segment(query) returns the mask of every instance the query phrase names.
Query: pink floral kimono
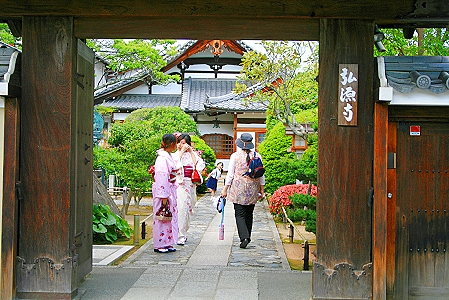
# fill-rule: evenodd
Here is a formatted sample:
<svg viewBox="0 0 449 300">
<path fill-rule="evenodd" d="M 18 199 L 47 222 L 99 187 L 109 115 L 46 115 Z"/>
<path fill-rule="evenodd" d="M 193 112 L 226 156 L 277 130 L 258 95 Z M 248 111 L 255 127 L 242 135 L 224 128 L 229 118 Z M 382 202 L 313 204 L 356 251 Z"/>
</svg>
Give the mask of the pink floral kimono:
<svg viewBox="0 0 449 300">
<path fill-rule="evenodd" d="M 171 154 L 160 148 L 157 152 L 157 158 L 155 164 L 155 172 L 154 176 L 155 180 L 152 187 L 153 201 L 153 238 L 154 248 L 164 248 L 176 244 L 178 237 L 178 216 L 176 196 L 176 185 L 173 174 L 176 174 L 177 168 Z M 168 198 L 169 208 L 172 214 L 172 221 L 166 221 L 156 220 L 155 217 L 162 204 L 161 198 Z"/>
</svg>

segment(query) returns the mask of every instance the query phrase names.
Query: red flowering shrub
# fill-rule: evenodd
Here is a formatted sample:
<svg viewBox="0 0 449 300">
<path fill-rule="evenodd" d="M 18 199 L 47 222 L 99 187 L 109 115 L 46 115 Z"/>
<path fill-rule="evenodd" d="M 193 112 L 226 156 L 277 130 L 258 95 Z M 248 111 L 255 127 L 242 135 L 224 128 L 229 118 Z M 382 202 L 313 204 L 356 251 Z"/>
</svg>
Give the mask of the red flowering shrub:
<svg viewBox="0 0 449 300">
<path fill-rule="evenodd" d="M 294 184 L 290 185 L 286 185 L 281 187 L 275 191 L 269 200 L 269 209 L 272 214 L 280 214 L 282 211 L 282 206 L 286 207 L 292 204 L 292 203 L 289 197 L 295 194 L 307 194 L 309 186 L 308 184 Z M 311 195 L 317 197 L 317 186 L 312 185 L 311 191 Z"/>
</svg>

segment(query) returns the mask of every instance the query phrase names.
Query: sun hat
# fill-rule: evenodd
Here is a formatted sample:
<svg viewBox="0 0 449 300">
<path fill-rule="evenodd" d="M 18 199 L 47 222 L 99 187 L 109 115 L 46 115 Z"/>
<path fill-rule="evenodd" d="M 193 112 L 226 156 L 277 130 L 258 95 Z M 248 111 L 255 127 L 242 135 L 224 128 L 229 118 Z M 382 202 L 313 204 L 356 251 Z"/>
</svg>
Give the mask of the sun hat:
<svg viewBox="0 0 449 300">
<path fill-rule="evenodd" d="M 236 141 L 236 145 L 240 148 L 244 150 L 254 149 L 254 145 L 252 142 L 253 137 L 249 134 L 247 133 L 243 133 Z"/>
</svg>

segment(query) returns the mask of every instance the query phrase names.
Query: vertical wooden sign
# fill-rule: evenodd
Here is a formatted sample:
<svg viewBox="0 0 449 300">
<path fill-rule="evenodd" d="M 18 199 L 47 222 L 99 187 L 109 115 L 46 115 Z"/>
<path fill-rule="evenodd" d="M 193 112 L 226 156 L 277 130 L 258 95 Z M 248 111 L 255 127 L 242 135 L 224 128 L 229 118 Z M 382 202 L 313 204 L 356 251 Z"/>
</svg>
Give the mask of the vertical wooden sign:
<svg viewBox="0 0 449 300">
<path fill-rule="evenodd" d="M 338 107 L 338 125 L 343 126 L 357 126 L 357 115 L 358 93 L 358 64 L 339 64 L 339 74 Z"/>
</svg>

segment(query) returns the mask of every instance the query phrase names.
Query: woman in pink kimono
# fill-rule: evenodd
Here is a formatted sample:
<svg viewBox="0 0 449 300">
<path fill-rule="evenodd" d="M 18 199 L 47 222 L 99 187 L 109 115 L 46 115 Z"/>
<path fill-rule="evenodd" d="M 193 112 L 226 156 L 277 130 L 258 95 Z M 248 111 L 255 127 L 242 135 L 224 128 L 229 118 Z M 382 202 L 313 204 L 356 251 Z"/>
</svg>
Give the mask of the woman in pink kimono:
<svg viewBox="0 0 449 300">
<path fill-rule="evenodd" d="M 197 200 L 196 189 L 196 184 L 192 183 L 191 176 L 194 168 L 200 172 L 205 168 L 205 164 L 203 160 L 193 148 L 191 145 L 191 137 L 187 134 L 180 134 L 177 139 L 178 143 L 178 151 L 172 154 L 177 166 L 180 170 L 177 177 L 177 196 L 178 214 L 179 228 L 177 245 L 184 245 L 187 240 L 187 231 L 189 227 L 190 217 Z"/>
<path fill-rule="evenodd" d="M 160 253 L 173 252 L 177 250 L 172 246 L 176 243 L 178 236 L 178 218 L 176 196 L 176 178 L 177 168 L 171 154 L 177 147 L 176 138 L 173 134 L 165 134 L 162 139 L 161 147 L 157 152 L 157 156 L 154 168 L 154 182 L 152 186 L 153 202 L 153 235 L 154 251 Z"/>
</svg>

